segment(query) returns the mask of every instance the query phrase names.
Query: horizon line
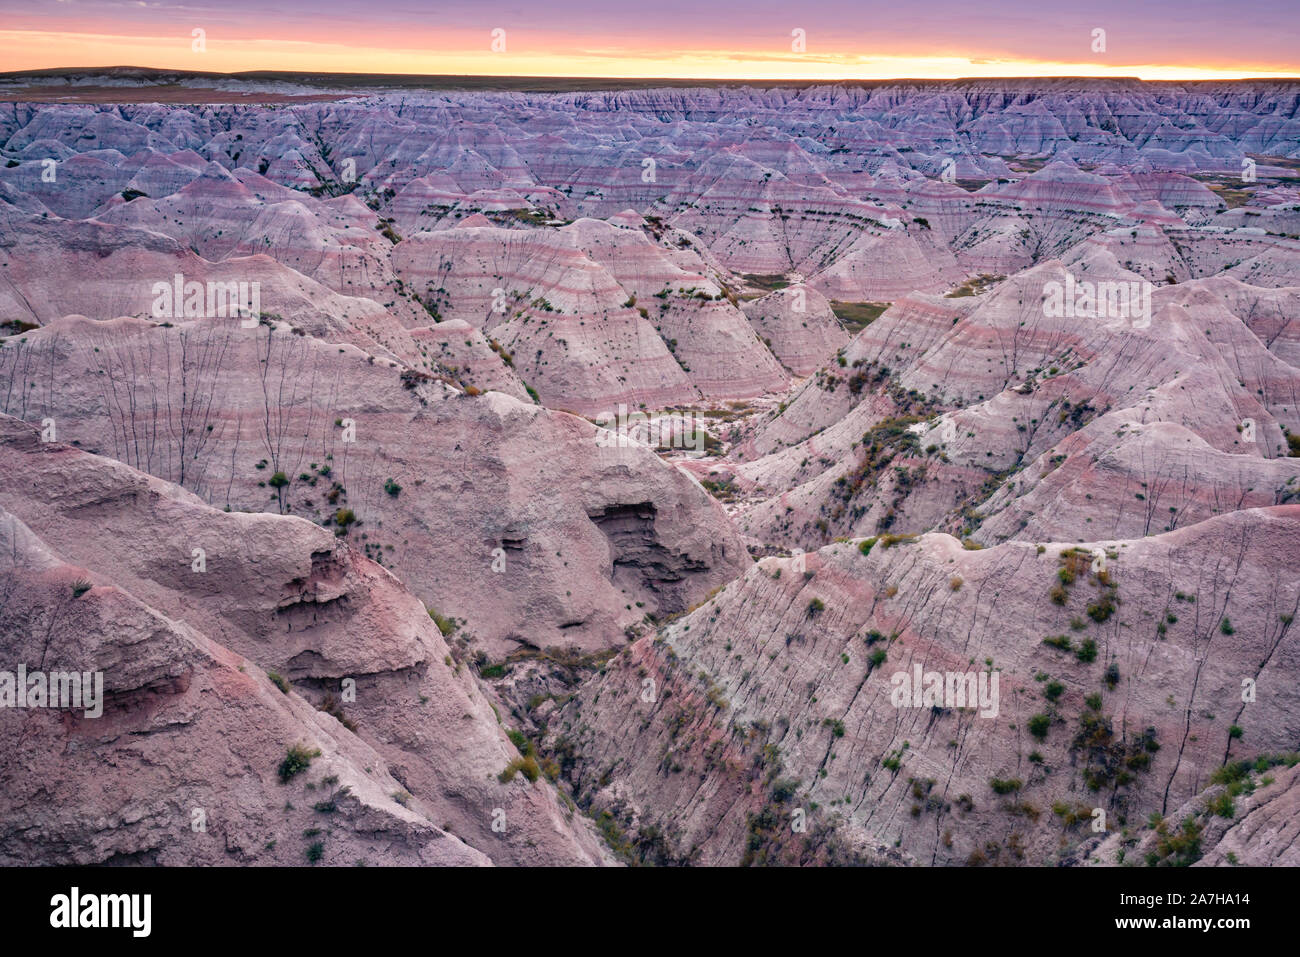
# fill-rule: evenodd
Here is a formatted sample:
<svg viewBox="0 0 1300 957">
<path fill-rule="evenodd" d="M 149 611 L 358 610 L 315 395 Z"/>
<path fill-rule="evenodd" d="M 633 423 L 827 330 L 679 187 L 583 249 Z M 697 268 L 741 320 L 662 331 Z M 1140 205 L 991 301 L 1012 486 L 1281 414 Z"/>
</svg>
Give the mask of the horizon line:
<svg viewBox="0 0 1300 957">
<path fill-rule="evenodd" d="M 602 74 L 550 73 L 432 73 L 299 70 L 270 68 L 230 71 L 114 64 L 99 66 L 56 66 L 0 72 L 0 79 L 6 80 L 47 75 L 94 75 L 117 71 L 220 78 L 255 78 L 267 76 L 352 78 L 378 80 L 383 78 L 402 79 L 549 81 L 567 80 L 606 81 L 613 83 L 646 82 L 666 82 L 678 85 L 692 83 L 736 83 L 774 85 L 826 85 L 864 83 L 920 83 L 993 82 L 1049 80 L 1071 80 L 1095 82 L 1134 82 L 1154 84 L 1183 83 L 1300 82 L 1300 74 L 1225 77 L 1221 76 L 1195 76 L 1149 79 L 1137 74 L 1087 74 L 1047 73 L 1030 75 L 978 76 L 963 75 L 892 77 L 888 76 L 858 77 L 832 77 L 694 76 L 645 75 L 637 76 L 615 76 Z"/>
</svg>

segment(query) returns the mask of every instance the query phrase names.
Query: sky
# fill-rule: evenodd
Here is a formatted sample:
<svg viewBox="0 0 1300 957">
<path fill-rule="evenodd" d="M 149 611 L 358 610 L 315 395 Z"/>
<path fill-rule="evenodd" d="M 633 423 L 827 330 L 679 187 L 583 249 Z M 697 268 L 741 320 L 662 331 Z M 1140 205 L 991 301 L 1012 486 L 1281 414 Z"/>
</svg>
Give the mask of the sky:
<svg viewBox="0 0 1300 957">
<path fill-rule="evenodd" d="M 0 67 L 2 71 L 120 65 L 221 72 L 252 70 L 526 76 L 650 77 L 720 79 L 866 79 L 1081 75 L 1177 79 L 1300 76 L 1300 8 L 1295 0 L 1249 0 L 1236 4 L 1204 0 L 888 0 L 517 0 L 0 0 Z"/>
</svg>

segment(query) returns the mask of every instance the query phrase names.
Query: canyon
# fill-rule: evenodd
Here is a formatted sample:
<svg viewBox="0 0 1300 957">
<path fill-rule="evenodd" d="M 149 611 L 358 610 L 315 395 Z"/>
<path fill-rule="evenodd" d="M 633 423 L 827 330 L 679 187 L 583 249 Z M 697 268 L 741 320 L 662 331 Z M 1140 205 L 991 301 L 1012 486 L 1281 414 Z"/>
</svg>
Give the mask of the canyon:
<svg viewBox="0 0 1300 957">
<path fill-rule="evenodd" d="M 153 102 L 140 81 L 106 73 L 82 78 L 105 95 L 94 103 L 51 103 L 1 90 L 0 181 L 0 667 L 102 674 L 103 714 L 0 706 L 0 860 L 12 864 L 1165 866 L 1300 863 L 1300 642 L 1300 145 L 1300 82 L 1053 79 L 519 91 L 502 89 L 321 88 L 229 79 L 223 90 L 275 96 L 236 104 L 195 84 Z"/>
</svg>

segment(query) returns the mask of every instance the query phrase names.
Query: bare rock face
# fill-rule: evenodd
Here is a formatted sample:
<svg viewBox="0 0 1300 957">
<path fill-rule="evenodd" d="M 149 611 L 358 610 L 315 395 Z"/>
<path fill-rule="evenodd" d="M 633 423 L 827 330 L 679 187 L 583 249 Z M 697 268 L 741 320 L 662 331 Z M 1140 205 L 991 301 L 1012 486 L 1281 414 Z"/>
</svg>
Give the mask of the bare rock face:
<svg viewBox="0 0 1300 957">
<path fill-rule="evenodd" d="M 813 277 L 809 282 L 831 299 L 853 301 L 891 301 L 913 292 L 936 292 L 950 287 L 963 273 L 946 248 L 936 245 L 923 234 L 909 234 L 894 228 L 879 234 L 865 233 L 833 264 Z"/>
<path fill-rule="evenodd" d="M 394 255 L 399 276 L 441 315 L 467 321 L 498 340 L 515 356 L 515 368 L 548 405 L 593 415 L 614 410 L 619 403 L 656 408 L 698 400 L 750 397 L 783 388 L 788 379 L 735 307 L 697 261 L 698 271 L 686 271 L 639 230 L 585 219 L 554 231 L 469 226 L 415 235 L 398 246 Z"/>
<path fill-rule="evenodd" d="M 1228 808 L 1222 802 L 1211 810 L 1214 833 L 1205 841 L 1206 849 L 1196 866 L 1221 866 L 1239 864 L 1250 866 L 1296 866 L 1300 861 L 1300 836 L 1297 832 L 1298 811 L 1297 804 L 1297 773 L 1293 764 L 1289 769 L 1279 768 L 1273 773 L 1257 773 L 1252 775 L 1259 791 L 1240 798 L 1240 810 L 1228 787 L 1216 798 L 1221 802 L 1223 792 L 1233 799 L 1232 818 L 1227 818 Z M 1156 850 L 1157 856 L 1162 847 L 1157 839 Z"/>
<path fill-rule="evenodd" d="M 1281 356 L 1290 354 L 1282 304 L 1293 298 L 1293 287 L 1270 290 L 1218 278 L 1147 288 L 1150 302 L 1144 319 L 1053 314 L 1046 297 L 1074 281 L 1141 289 L 1144 280 L 1117 268 L 1111 258 L 1094 256 L 1080 261 L 1080 276 L 1055 261 L 1027 270 L 976 296 L 947 299 L 912 296 L 893 305 L 805 383 L 782 409 L 759 422 L 737 449 L 734 471 L 749 497 L 737 511 L 743 530 L 756 539 L 812 548 L 839 536 L 940 529 L 987 545 L 1010 539 L 1033 541 L 1132 537 L 1172 530 L 1235 509 L 1283 504 L 1300 498 L 1300 459 L 1291 456 L 1288 435 L 1300 430 L 1299 372 Z"/>
<path fill-rule="evenodd" d="M 827 299 L 814 289 L 792 285 L 744 305 L 743 310 L 758 335 L 767 343 L 782 364 L 795 375 L 804 376 L 811 374 L 850 340 L 838 322 Z"/>
<path fill-rule="evenodd" d="M 419 319 L 419 305 L 403 296 L 393 296 L 392 243 L 376 227 L 381 226 L 375 213 L 351 195 L 321 200 L 242 168 L 230 173 L 214 161 L 195 179 L 171 194 L 139 190 L 147 195 L 132 198 L 114 197 L 98 219 L 170 236 L 212 263 L 261 253 L 343 296 L 372 299 L 409 323 Z"/>
<path fill-rule="evenodd" d="M 296 334 L 282 323 L 243 329 L 235 321 L 205 320 L 168 326 L 128 318 L 105 323 L 70 317 L 5 343 L 0 355 L 6 383 L 4 411 L 32 422 L 54 421 L 56 436 L 181 485 L 217 507 L 301 515 L 345 536 L 404 579 L 433 609 L 462 623 L 461 635 L 494 657 L 518 647 L 599 649 L 621 642 L 648 614 L 682 612 L 743 568 L 750 560 L 722 512 L 692 477 L 659 459 L 650 449 L 579 420 L 495 393 L 473 396 L 358 351 Z M 28 375 L 36 367 L 47 370 L 43 383 Z"/>
<path fill-rule="evenodd" d="M 1297 789 L 1300 785 L 1296 752 L 1283 755 L 1265 755 L 1253 760 L 1229 761 L 1213 777 L 1214 783 L 1170 813 L 1157 816 L 1129 833 L 1114 833 L 1082 844 L 1068 863 L 1091 866 L 1115 866 L 1124 865 L 1222 867 L 1227 866 L 1294 866 L 1300 859 L 1300 833 L 1297 816 Z"/>
<path fill-rule="evenodd" d="M 571 772 L 581 799 L 613 814 L 649 857 L 705 863 L 888 860 L 893 851 L 911 863 L 1051 863 L 1088 838 L 1096 807 L 1115 829 L 1173 811 L 1204 788 L 1226 758 L 1292 751 L 1296 737 L 1296 644 L 1291 633 L 1300 595 L 1295 579 L 1272 573 L 1272 556 L 1298 546 L 1300 506 L 1243 510 L 1164 535 L 1084 546 L 1019 544 L 969 551 L 947 535 L 877 540 L 866 553 L 853 541 L 792 559 L 766 558 L 698 611 L 633 644 L 549 724 L 557 751 L 579 755 Z M 907 693 L 917 672 L 998 682 L 996 696 L 966 708 L 960 698 Z"/>
<path fill-rule="evenodd" d="M 10 742 L 3 767 L 5 864 L 304 864 L 320 833 L 320 859 L 327 863 L 488 865 L 490 858 L 396 801 L 402 790 L 378 754 L 297 697 L 285 697 L 252 663 L 167 618 L 103 578 L 78 595 L 85 571 L 62 562 L 10 513 L 0 514 L 4 607 L 0 620 L 7 661 L 31 662 L 30 668 L 74 668 L 105 673 L 103 716 L 88 719 L 83 712 L 6 709 L 0 719 Z M 296 747 L 311 766 L 296 778 L 281 784 L 276 770 Z M 327 813 L 313 811 L 313 801 L 330 805 Z M 38 633 L 48 640 L 39 647 L 31 639 Z"/>
<path fill-rule="evenodd" d="M 1299 105 L 1293 83 L 1154 83 L 1069 79 L 575 92 L 388 92 L 282 105 L 0 105 L 0 648 L 30 669 L 89 668 L 105 676 L 104 711 L 0 707 L 12 747 L 0 760 L 0 855 L 12 862 L 594 864 L 614 863 L 1134 864 L 1294 862 L 1297 584 L 1287 562 L 1300 544 Z"/>
<path fill-rule="evenodd" d="M 0 420 L 4 549 L 2 618 L 7 658 L 33 670 L 103 672 L 103 718 L 65 711 L 5 710 L 1 716 L 22 748 L 4 764 L 6 852 L 10 862 L 303 863 L 306 830 L 320 833 L 328 863 L 599 863 L 606 858 L 593 835 L 544 781 L 500 783 L 498 776 L 518 754 L 471 676 L 453 661 L 442 635 L 423 607 L 391 574 L 327 531 L 295 517 L 220 512 L 173 485 L 66 446 L 41 443 L 33 430 L 6 416 Z M 294 745 L 318 754 L 302 774 L 282 784 L 276 770 Z M 191 831 L 192 809 L 201 810 L 207 831 Z M 32 524 L 47 529 L 45 542 L 30 532 Z"/>
<path fill-rule="evenodd" d="M 388 360 L 399 356 L 417 368 L 425 368 L 402 323 L 371 299 L 339 295 L 263 253 L 209 262 L 165 236 L 132 227 L 109 225 L 95 220 L 47 222 L 36 216 L 9 221 L 0 237 L 0 262 L 8 279 L 0 303 L 6 317 L 40 325 L 71 314 L 106 320 L 125 316 L 171 322 L 196 317 L 262 318 L 273 317 L 289 322 L 303 332 L 334 342 L 351 344 Z M 197 283 L 205 295 L 187 312 L 185 289 L 189 283 Z M 69 269 L 81 278 L 75 285 L 62 280 Z M 254 302 L 260 315 L 251 315 Z"/>
<path fill-rule="evenodd" d="M 510 357 L 495 340 L 486 339 L 481 332 L 462 320 L 449 319 L 432 325 L 410 330 L 411 339 L 422 356 L 426 357 L 426 367 L 445 368 L 457 376 L 459 381 L 480 391 L 497 391 L 524 401 L 531 401 L 527 388 L 505 359 Z"/>
</svg>

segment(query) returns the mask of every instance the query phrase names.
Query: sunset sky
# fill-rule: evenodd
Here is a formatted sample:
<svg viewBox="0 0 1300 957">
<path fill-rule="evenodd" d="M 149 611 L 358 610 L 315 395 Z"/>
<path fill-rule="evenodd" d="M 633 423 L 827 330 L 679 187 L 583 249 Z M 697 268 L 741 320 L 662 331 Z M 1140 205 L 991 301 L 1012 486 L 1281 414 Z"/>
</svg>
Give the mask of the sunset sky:
<svg viewBox="0 0 1300 957">
<path fill-rule="evenodd" d="M 1093 2 L 932 0 L 906 3 L 871 0 L 742 0 L 518 0 L 278 0 L 0 0 L 0 70 L 125 65 L 228 72 L 258 69 L 379 73 L 770 79 L 847 79 L 1053 75 L 1121 75 L 1157 79 L 1300 76 L 1300 23 L 1295 0 L 1253 0 L 1235 5 L 1203 0 L 1098 0 Z M 1093 52 L 1093 30 L 1105 30 L 1105 52 Z M 504 30 L 504 52 L 492 51 L 492 31 Z M 794 30 L 805 31 L 805 52 L 792 50 Z M 204 51 L 192 49 L 195 29 L 203 31 Z"/>
</svg>

